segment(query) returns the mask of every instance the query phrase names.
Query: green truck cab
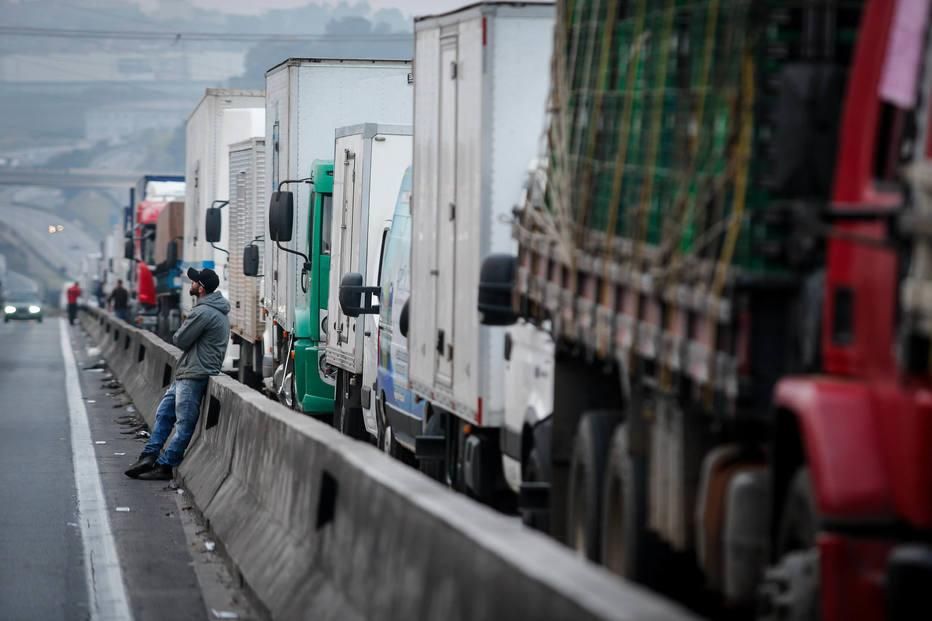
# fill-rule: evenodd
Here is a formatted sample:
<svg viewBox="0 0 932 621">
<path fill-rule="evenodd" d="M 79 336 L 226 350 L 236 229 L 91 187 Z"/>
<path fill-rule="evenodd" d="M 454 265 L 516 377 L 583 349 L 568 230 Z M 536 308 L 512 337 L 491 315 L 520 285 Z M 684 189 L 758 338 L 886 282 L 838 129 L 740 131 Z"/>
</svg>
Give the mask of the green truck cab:
<svg viewBox="0 0 932 621">
<path fill-rule="evenodd" d="M 334 400 L 334 383 L 325 361 L 326 327 L 330 263 L 330 230 L 333 184 L 333 160 L 315 160 L 312 166 L 312 191 L 310 199 L 308 238 L 305 242 L 309 252 L 311 268 L 308 274 L 298 276 L 306 280 L 308 291 L 305 307 L 300 299 L 295 310 L 294 359 L 295 403 L 297 409 L 311 415 L 325 417 L 332 416 Z"/>
</svg>

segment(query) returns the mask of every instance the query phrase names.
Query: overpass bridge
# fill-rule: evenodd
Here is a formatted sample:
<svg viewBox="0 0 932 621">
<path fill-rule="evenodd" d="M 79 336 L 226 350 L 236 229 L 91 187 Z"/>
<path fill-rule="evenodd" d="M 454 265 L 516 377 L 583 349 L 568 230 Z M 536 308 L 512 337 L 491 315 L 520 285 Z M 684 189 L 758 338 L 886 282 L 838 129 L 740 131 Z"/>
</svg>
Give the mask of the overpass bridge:
<svg viewBox="0 0 932 621">
<path fill-rule="evenodd" d="M 112 189 L 123 190 L 135 185 L 136 181 L 145 174 L 152 174 L 152 172 L 114 170 L 87 168 L 74 168 L 58 169 L 15 167 L 0 167 L 0 185 L 13 186 L 28 186 L 77 189 Z"/>
</svg>

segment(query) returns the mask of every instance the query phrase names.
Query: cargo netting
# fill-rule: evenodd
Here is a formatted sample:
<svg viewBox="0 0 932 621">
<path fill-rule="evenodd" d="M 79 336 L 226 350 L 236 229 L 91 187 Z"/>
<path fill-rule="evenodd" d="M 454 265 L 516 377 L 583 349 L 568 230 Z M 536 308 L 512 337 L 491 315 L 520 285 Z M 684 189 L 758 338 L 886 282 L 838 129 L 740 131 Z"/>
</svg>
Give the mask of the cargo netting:
<svg viewBox="0 0 932 621">
<path fill-rule="evenodd" d="M 536 211 L 522 225 L 553 235 L 564 264 L 574 264 L 579 251 L 596 258 L 604 266 L 623 260 L 652 271 L 657 278 L 706 278 L 713 290 L 722 288 L 733 267 L 756 273 L 778 273 L 786 269 L 779 248 L 787 229 L 765 216 L 775 196 L 773 173 L 782 169 L 773 152 L 773 118 L 783 69 L 793 63 L 831 63 L 843 67 L 850 59 L 863 2 L 714 0 L 566 0 L 558 3 L 549 130 L 547 140 L 545 209 Z M 823 190 L 830 185 L 831 169 L 823 173 Z"/>
<path fill-rule="evenodd" d="M 557 7 L 548 128 L 514 232 L 519 242 L 516 303 L 525 317 L 549 324 L 555 336 L 586 348 L 598 358 L 614 357 L 627 365 L 633 355 L 659 371 L 662 382 L 681 376 L 734 403 L 750 331 L 746 310 L 761 307 L 760 300 L 777 300 L 789 314 L 791 289 L 821 264 L 819 244 L 814 235 L 830 197 L 845 88 L 864 2 L 830 0 L 778 2 L 774 0 L 560 0 Z"/>
</svg>

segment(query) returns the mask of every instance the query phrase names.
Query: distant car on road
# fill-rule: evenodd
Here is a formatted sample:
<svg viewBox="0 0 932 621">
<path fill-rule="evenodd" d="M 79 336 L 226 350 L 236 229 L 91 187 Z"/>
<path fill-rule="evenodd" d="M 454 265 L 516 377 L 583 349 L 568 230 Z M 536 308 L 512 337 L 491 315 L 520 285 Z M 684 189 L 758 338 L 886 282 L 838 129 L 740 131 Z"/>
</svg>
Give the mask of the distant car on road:
<svg viewBox="0 0 932 621">
<path fill-rule="evenodd" d="M 5 295 L 3 302 L 3 311 L 4 323 L 14 320 L 37 320 L 40 324 L 43 320 L 43 306 L 37 294 L 33 292 L 10 292 Z"/>
</svg>

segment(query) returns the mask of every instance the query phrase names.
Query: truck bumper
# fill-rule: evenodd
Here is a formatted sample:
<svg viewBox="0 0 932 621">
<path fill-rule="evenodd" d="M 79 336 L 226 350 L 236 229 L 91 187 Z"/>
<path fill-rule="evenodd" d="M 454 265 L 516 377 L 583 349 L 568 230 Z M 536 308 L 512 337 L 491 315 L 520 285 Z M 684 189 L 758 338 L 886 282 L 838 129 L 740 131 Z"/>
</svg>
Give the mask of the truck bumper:
<svg viewBox="0 0 932 621">
<path fill-rule="evenodd" d="M 334 387 L 326 383 L 320 376 L 319 360 L 322 353 L 316 342 L 305 339 L 297 339 L 294 345 L 295 356 L 294 363 L 297 397 L 301 411 L 307 414 L 317 416 L 332 416 L 334 405 Z"/>
</svg>

